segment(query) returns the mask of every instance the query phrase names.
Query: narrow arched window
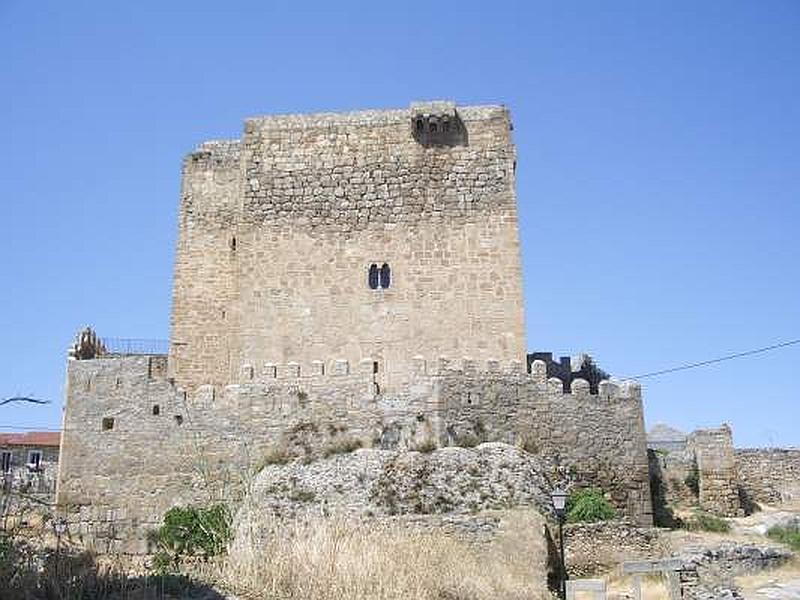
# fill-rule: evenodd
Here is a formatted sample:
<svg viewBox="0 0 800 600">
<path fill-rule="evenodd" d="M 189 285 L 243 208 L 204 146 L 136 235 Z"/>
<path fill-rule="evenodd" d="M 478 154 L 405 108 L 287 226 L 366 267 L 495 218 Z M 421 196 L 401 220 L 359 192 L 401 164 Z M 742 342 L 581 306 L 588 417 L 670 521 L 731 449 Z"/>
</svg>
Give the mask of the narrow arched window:
<svg viewBox="0 0 800 600">
<path fill-rule="evenodd" d="M 382 289 L 386 289 L 390 287 L 391 279 L 391 273 L 389 265 L 385 262 L 380 269 L 380 286 Z"/>
<path fill-rule="evenodd" d="M 372 264 L 369 269 L 368 280 L 368 284 L 371 290 L 377 289 L 379 286 L 379 270 L 376 264 Z"/>
</svg>

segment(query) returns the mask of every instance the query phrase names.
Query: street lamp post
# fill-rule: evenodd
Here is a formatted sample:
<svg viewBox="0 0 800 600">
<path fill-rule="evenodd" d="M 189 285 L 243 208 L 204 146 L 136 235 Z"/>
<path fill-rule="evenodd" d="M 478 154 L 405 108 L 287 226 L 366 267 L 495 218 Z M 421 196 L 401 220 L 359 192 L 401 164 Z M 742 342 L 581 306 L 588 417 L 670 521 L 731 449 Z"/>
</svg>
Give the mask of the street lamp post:
<svg viewBox="0 0 800 600">
<path fill-rule="evenodd" d="M 66 520 L 62 518 L 58 518 L 54 520 L 53 525 L 54 531 L 56 535 L 56 561 L 55 565 L 56 577 L 60 577 L 61 549 L 61 539 L 67 528 Z"/>
<path fill-rule="evenodd" d="M 566 585 L 567 575 L 565 563 L 564 543 L 563 534 L 563 525 L 565 514 L 565 510 L 567 495 L 565 491 L 559 488 L 554 488 L 551 494 L 554 509 L 558 519 L 559 531 L 560 561 L 560 584 L 559 595 L 562 600 L 566 600 Z"/>
</svg>

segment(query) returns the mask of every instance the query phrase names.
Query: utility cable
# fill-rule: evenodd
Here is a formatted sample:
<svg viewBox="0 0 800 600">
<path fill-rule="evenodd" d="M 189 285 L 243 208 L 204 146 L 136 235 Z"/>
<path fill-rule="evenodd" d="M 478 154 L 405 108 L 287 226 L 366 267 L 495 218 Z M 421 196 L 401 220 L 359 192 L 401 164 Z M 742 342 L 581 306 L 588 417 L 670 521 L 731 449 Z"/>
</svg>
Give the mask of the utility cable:
<svg viewBox="0 0 800 600">
<path fill-rule="evenodd" d="M 800 338 L 764 347 L 728 355 L 713 359 L 692 363 L 682 365 L 670 368 L 643 374 L 633 377 L 633 379 L 641 379 L 658 376 L 679 371 L 696 368 L 725 361 L 770 351 L 797 344 L 800 344 Z"/>
</svg>

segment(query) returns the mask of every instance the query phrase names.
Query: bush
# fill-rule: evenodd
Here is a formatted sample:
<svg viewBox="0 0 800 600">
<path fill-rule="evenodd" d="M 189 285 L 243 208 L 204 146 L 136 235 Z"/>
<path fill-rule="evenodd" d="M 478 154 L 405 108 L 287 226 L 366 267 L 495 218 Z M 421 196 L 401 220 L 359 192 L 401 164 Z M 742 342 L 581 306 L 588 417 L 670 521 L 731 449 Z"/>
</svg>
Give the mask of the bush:
<svg viewBox="0 0 800 600">
<path fill-rule="evenodd" d="M 800 524 L 796 523 L 787 527 L 780 526 L 774 526 L 768 530 L 767 535 L 769 538 L 789 546 L 796 551 L 800 551 Z"/>
<path fill-rule="evenodd" d="M 158 547 L 153 561 L 157 569 L 163 572 L 178 568 L 182 560 L 187 557 L 200 557 L 205 560 L 224 552 L 231 537 L 231 516 L 227 506 L 219 504 L 207 508 L 193 507 L 174 507 L 164 515 L 164 524 L 150 535 L 150 541 Z"/>
<path fill-rule="evenodd" d="M 256 470 L 259 471 L 269 465 L 280 465 L 288 463 L 291 459 L 290 454 L 285 446 L 281 445 L 269 448 L 257 466 Z"/>
<path fill-rule="evenodd" d="M 726 533 L 730 531 L 730 525 L 726 520 L 701 511 L 695 511 L 692 517 L 684 521 L 684 528 L 691 531 L 704 531 L 718 533 Z"/>
<path fill-rule="evenodd" d="M 539 449 L 536 438 L 530 435 L 526 435 L 517 441 L 517 446 L 522 450 L 530 454 L 534 454 L 535 455 L 539 453 Z"/>
<path fill-rule="evenodd" d="M 431 453 L 437 449 L 437 444 L 433 440 L 427 439 L 416 444 L 412 449 L 421 453 Z"/>
<path fill-rule="evenodd" d="M 571 523 L 580 522 L 592 522 L 609 520 L 615 517 L 615 510 L 603 495 L 601 490 L 593 488 L 585 488 L 572 491 L 568 498 L 566 508 L 566 515 L 567 521 Z"/>
<path fill-rule="evenodd" d="M 337 454 L 347 454 L 361 448 L 363 445 L 362 441 L 356 438 L 340 438 L 332 441 L 327 445 L 325 447 L 323 451 L 323 456 L 327 458 Z"/>
<path fill-rule="evenodd" d="M 473 448 L 482 443 L 481 439 L 473 433 L 469 432 L 471 433 L 461 434 L 454 438 L 453 443 L 454 446 L 466 448 Z"/>
</svg>

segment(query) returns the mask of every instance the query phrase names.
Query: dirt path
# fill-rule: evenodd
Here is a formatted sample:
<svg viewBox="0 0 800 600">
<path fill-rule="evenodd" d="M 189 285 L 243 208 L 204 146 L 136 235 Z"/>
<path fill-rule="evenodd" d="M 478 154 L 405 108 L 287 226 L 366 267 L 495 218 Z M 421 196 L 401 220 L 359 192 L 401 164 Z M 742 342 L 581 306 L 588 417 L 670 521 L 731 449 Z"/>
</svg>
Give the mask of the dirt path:
<svg viewBox="0 0 800 600">
<path fill-rule="evenodd" d="M 743 595 L 746 600 L 796 600 L 800 599 L 800 577 L 792 580 L 781 582 L 774 582 L 749 590 L 744 591 Z"/>
</svg>

